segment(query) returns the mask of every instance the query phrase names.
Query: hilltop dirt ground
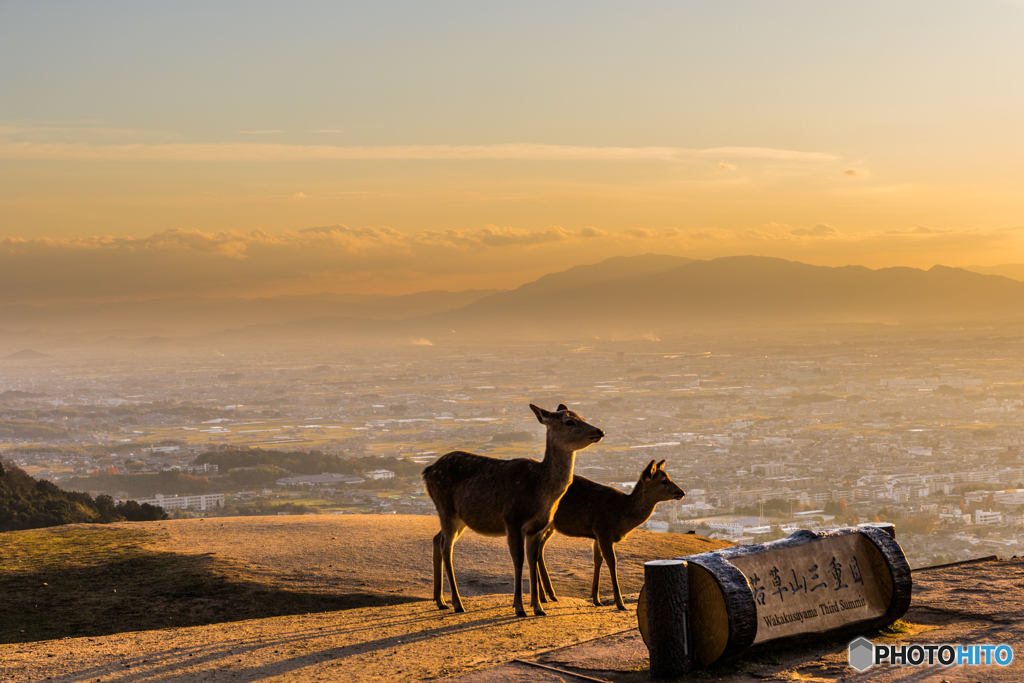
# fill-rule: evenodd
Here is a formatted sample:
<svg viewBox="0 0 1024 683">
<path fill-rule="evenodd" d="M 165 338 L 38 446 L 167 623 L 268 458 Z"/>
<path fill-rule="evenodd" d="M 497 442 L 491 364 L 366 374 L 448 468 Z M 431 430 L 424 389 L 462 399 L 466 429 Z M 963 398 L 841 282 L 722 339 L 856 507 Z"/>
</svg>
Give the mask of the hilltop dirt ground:
<svg viewBox="0 0 1024 683">
<path fill-rule="evenodd" d="M 0 557 L 4 611 L 0 634 L 0 680 L 85 682 L 172 681 L 334 681 L 417 680 L 447 677 L 636 628 L 635 597 L 642 583 L 642 561 L 703 552 L 725 545 L 696 536 L 636 532 L 618 546 L 619 574 L 630 612 L 594 607 L 588 601 L 592 562 L 590 541 L 557 537 L 548 545 L 547 560 L 560 601 L 549 605 L 547 617 L 515 618 L 511 606 L 511 565 L 504 539 L 465 534 L 454 548 L 457 577 L 468 608 L 465 614 L 437 610 L 431 601 L 430 541 L 438 526 L 434 517 L 356 515 L 204 519 L 102 526 L 86 525 L 4 534 Z M 603 596 L 610 603 L 610 584 L 605 577 Z"/>
</svg>

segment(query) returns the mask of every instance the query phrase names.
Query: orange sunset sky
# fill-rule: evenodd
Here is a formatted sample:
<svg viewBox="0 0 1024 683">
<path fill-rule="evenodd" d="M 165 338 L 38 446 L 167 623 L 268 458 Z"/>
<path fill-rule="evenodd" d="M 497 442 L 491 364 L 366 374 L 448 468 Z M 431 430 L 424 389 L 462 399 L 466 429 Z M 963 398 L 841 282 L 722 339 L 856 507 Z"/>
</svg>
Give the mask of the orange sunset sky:
<svg viewBox="0 0 1024 683">
<path fill-rule="evenodd" d="M 195 294 L 256 296 L 330 291 L 398 294 L 429 289 L 510 288 L 548 272 L 617 255 L 654 252 L 702 258 L 741 254 L 769 255 L 823 265 L 985 266 L 1024 262 L 1024 3 L 1011 0 L 928 2 L 561 2 L 553 3 L 407 2 L 108 2 L 0 3 L 0 304 Z"/>
</svg>

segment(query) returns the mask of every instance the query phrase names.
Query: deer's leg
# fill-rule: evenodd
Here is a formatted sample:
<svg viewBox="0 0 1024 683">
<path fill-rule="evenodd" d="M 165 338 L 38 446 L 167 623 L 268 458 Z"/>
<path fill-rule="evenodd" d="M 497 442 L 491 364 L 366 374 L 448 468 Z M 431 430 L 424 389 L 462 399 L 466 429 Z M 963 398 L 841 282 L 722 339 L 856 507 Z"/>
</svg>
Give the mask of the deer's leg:
<svg viewBox="0 0 1024 683">
<path fill-rule="evenodd" d="M 522 594 L 522 573 L 524 558 L 524 540 L 522 530 L 512 525 L 507 525 L 507 540 L 509 551 L 513 561 L 514 573 L 514 608 L 517 616 L 525 617 L 526 613 L 523 605 Z"/>
<path fill-rule="evenodd" d="M 592 601 L 597 606 L 603 606 L 600 597 L 600 583 L 601 569 L 603 557 L 600 547 L 599 541 L 595 539 L 593 544 L 594 569 L 592 587 Z"/>
<path fill-rule="evenodd" d="M 543 577 L 546 573 L 546 567 L 544 566 L 543 547 L 546 541 L 546 538 L 542 532 L 538 542 L 540 547 L 539 547 L 537 563 L 537 573 L 540 578 L 541 588 L 539 591 L 539 599 L 541 603 L 547 603 L 546 590 Z"/>
<path fill-rule="evenodd" d="M 536 616 L 545 616 L 546 614 L 542 607 L 541 602 L 539 597 L 542 590 L 538 583 L 539 566 L 539 552 L 541 544 L 541 539 L 543 532 L 529 535 L 526 540 L 526 551 L 530 572 L 531 596 L 531 605 Z"/>
<path fill-rule="evenodd" d="M 443 597 L 442 560 L 443 532 L 439 532 L 433 538 L 433 572 L 434 586 L 433 597 L 439 609 L 447 609 L 448 607 Z"/>
<path fill-rule="evenodd" d="M 546 602 L 545 595 L 552 601 L 557 601 L 558 599 L 553 589 L 547 569 L 544 554 L 544 550 L 548 541 L 554 532 L 553 526 L 549 526 L 543 533 L 539 543 L 538 556 L 538 568 L 543 590 L 540 594 L 540 598 L 541 602 Z"/>
<path fill-rule="evenodd" d="M 451 592 L 451 598 L 455 613 L 463 613 L 465 610 L 456 583 L 452 563 L 452 550 L 454 543 L 465 528 L 464 524 L 452 525 L 450 532 L 449 530 L 443 531 L 443 543 L 441 551 Z"/>
<path fill-rule="evenodd" d="M 616 566 L 616 558 L 614 549 L 614 545 L 610 538 L 599 539 L 601 551 L 608 566 L 613 589 L 614 598 L 617 609 L 625 611 L 626 609 L 622 599 L 617 577 Z"/>
</svg>

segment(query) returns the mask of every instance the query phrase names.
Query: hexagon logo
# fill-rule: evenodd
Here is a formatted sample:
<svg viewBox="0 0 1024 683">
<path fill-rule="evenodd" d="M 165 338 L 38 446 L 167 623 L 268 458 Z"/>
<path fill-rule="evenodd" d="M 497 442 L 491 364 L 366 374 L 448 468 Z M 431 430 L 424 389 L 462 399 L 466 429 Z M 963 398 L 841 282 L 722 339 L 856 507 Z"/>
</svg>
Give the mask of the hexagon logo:
<svg viewBox="0 0 1024 683">
<path fill-rule="evenodd" d="M 874 646 L 872 642 L 864 637 L 860 637 L 849 644 L 849 665 L 860 672 L 864 671 L 873 665 L 873 658 Z"/>
</svg>

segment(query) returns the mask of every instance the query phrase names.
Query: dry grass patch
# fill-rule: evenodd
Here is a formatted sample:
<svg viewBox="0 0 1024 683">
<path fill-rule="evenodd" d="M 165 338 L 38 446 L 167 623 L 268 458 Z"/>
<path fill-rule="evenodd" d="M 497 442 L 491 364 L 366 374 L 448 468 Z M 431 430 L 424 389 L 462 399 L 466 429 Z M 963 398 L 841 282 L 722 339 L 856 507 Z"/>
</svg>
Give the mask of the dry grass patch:
<svg viewBox="0 0 1024 683">
<path fill-rule="evenodd" d="M 408 602 L 413 598 L 365 591 L 346 593 L 307 590 L 294 575 L 254 575 L 244 564 L 209 553 L 178 553 L 156 549 L 168 535 L 149 523 L 144 528 L 102 525 L 82 525 L 0 534 L 0 603 L 0 643 L 12 643 L 206 624 Z"/>
<path fill-rule="evenodd" d="M 106 525 L 78 525 L 0 534 L 0 644 L 207 624 L 279 616 L 383 606 L 431 600 L 432 588 L 431 539 L 440 524 L 433 516 L 319 515 L 311 516 L 214 518 Z M 503 595 L 511 614 L 512 565 L 504 538 L 490 538 L 466 533 L 455 546 L 455 564 L 460 587 L 470 610 L 481 595 Z M 638 593 L 643 581 L 643 561 L 706 552 L 729 544 L 692 535 L 660 534 L 638 531 L 616 547 L 623 594 Z M 555 536 L 545 554 L 559 597 L 589 598 L 593 556 L 590 540 Z M 610 602 L 611 589 L 605 568 L 602 594 Z"/>
</svg>

